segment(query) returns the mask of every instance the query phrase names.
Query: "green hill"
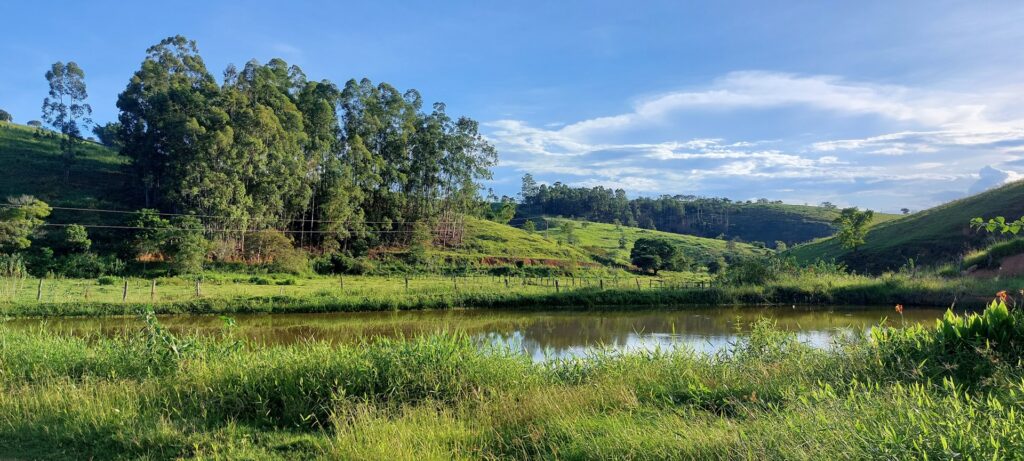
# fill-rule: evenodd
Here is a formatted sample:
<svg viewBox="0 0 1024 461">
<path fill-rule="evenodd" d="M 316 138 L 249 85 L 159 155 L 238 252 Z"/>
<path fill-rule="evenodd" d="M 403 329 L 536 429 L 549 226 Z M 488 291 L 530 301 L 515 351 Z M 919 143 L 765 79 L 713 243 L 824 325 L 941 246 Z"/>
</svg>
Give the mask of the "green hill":
<svg viewBox="0 0 1024 461">
<path fill-rule="evenodd" d="M 721 232 L 727 238 L 736 237 L 749 242 L 762 242 L 773 246 L 776 241 L 782 241 L 790 245 L 832 235 L 835 231 L 832 221 L 839 215 L 838 209 L 817 206 L 769 203 L 767 204 L 756 203 L 742 205 L 731 209 L 727 217 L 728 221 L 722 225 Z M 879 223 L 898 219 L 900 215 L 876 213 L 875 223 Z M 712 232 L 717 228 L 711 226 Z"/>
<path fill-rule="evenodd" d="M 552 240 L 566 242 L 567 238 L 561 226 L 568 221 L 574 226 L 573 232 L 578 241 L 577 246 L 591 255 L 597 260 L 616 265 L 629 265 L 629 255 L 635 241 L 640 238 L 653 237 L 671 240 L 681 247 L 689 261 L 701 263 L 720 256 L 730 260 L 738 257 L 752 255 L 769 251 L 746 243 L 731 243 L 727 241 L 625 226 L 617 226 L 610 224 L 580 221 L 561 218 L 545 218 L 547 229 L 543 223 L 538 223 L 538 233 Z M 625 240 L 624 248 L 620 248 L 619 239 L 624 236 Z"/>
<path fill-rule="evenodd" d="M 971 230 L 968 222 L 975 217 L 986 217 L 1003 216 L 1014 219 L 1024 214 L 1024 182 L 1016 182 L 992 190 L 874 226 L 867 234 L 864 245 L 855 251 L 844 250 L 833 238 L 823 239 L 793 248 L 789 253 L 802 261 L 812 261 L 818 259 L 836 259 L 844 262 L 853 269 L 875 273 L 898 268 L 912 258 L 919 264 L 935 264 L 959 259 L 962 255 L 991 243 L 991 236 Z"/>
<path fill-rule="evenodd" d="M 84 142 L 71 167 L 68 181 L 64 182 L 64 172 L 58 137 L 54 132 L 21 125 L 0 122 L 0 199 L 15 195 L 33 195 L 52 205 L 67 207 L 77 207 L 123 209 L 127 207 L 123 202 L 124 166 L 128 160 L 113 150 L 92 142 Z"/>
<path fill-rule="evenodd" d="M 435 250 L 440 254 L 462 255 L 481 259 L 501 259 L 506 261 L 537 260 L 591 262 L 591 256 L 573 245 L 560 245 L 553 239 L 546 239 L 541 234 L 528 232 L 508 225 L 476 218 L 466 218 L 465 234 L 462 244 L 455 248 L 446 249 L 442 248 Z"/>
</svg>

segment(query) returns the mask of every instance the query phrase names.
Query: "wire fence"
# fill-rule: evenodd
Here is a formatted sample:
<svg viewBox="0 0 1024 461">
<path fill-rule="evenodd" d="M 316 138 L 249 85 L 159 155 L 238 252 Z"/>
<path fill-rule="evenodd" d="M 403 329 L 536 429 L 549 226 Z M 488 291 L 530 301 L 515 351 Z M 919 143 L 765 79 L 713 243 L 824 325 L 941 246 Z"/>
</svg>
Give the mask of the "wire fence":
<svg viewBox="0 0 1024 461">
<path fill-rule="evenodd" d="M 45 303 L 169 303 L 205 298 L 334 296 L 373 299 L 408 296 L 438 296 L 475 293 L 529 294 L 569 292 L 579 290 L 636 290 L 705 289 L 713 287 L 711 281 L 649 277 L 606 276 L 546 277 L 470 275 L 344 276 L 305 278 L 278 278 L 256 275 L 204 278 L 158 278 L 154 279 L 102 277 L 98 279 L 31 278 L 27 277 L 0 278 L 0 304 Z"/>
</svg>

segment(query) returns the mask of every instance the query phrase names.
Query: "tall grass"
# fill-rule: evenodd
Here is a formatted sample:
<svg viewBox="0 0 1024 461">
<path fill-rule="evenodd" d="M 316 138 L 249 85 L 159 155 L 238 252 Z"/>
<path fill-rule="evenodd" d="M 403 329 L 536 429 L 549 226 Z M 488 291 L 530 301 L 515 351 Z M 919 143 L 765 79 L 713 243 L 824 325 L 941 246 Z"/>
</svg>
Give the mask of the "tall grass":
<svg viewBox="0 0 1024 461">
<path fill-rule="evenodd" d="M 702 305 L 893 305 L 945 306 L 953 302 L 959 308 L 983 308 L 989 296 L 1003 287 L 1024 286 L 1024 279 L 999 279 L 951 278 L 897 274 L 874 277 L 855 275 L 821 275 L 809 273 L 787 276 L 760 286 L 707 285 L 697 289 L 692 283 L 670 279 L 662 284 L 648 278 L 612 279 L 597 279 L 507 279 L 495 276 L 467 280 L 435 277 L 411 280 L 407 290 L 402 278 L 364 277 L 347 280 L 343 289 L 338 279 L 314 279 L 287 286 L 249 286 L 229 284 L 204 288 L 201 297 L 194 294 L 194 283 L 173 278 L 157 288 L 158 292 L 180 284 L 192 294 L 160 295 L 150 300 L 148 283 L 131 287 L 135 295 L 122 302 L 123 286 L 101 287 L 118 293 L 97 300 L 96 290 L 89 301 L 74 295 L 57 300 L 31 298 L 0 304 L 0 316 L 81 316 L 138 315 L 150 309 L 160 314 L 298 313 L 442 309 L 460 307 L 540 309 L 563 308 L 583 309 Z M 58 281 L 53 283 L 85 283 L 81 281 Z"/>
<path fill-rule="evenodd" d="M 175 337 L 152 321 L 139 331 L 115 337 L 75 337 L 0 328 L 0 456 L 40 458 L 214 458 L 477 459 L 481 458 L 628 459 L 1011 458 L 1024 452 L 1024 434 L 1019 420 L 1024 384 L 1020 366 L 1021 316 L 992 313 L 980 320 L 950 316 L 942 324 L 962 332 L 976 350 L 952 346 L 955 337 L 941 329 L 886 330 L 871 339 L 854 339 L 831 350 L 817 350 L 763 322 L 728 351 L 707 356 L 682 350 L 638 353 L 596 352 L 589 357 L 533 363 L 527 357 L 502 349 L 480 349 L 462 334 L 366 341 L 356 345 L 331 345 L 319 342 L 263 347 L 236 338 L 230 327 L 219 337 Z M 911 352 L 930 360 L 941 354 L 957 354 L 961 364 L 985 360 L 988 365 L 972 369 L 981 379 L 967 380 L 953 369 L 923 374 L 917 361 L 903 360 Z M 994 322 L 1010 322 L 1014 326 L 984 342 Z"/>
</svg>

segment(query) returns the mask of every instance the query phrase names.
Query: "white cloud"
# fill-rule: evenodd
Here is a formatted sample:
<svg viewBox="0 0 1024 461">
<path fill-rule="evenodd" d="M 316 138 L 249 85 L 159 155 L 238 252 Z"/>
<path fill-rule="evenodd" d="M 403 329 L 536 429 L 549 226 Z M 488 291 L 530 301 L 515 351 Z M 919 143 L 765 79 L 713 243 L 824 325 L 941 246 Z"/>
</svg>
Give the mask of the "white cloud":
<svg viewBox="0 0 1024 461">
<path fill-rule="evenodd" d="M 923 208 L 949 196 L 954 188 L 964 191 L 1017 178 L 1024 165 L 1009 164 L 1024 152 L 1024 110 L 1011 103 L 1024 98 L 1024 87 L 983 94 L 969 91 L 958 92 L 851 81 L 835 76 L 811 76 L 754 71 L 730 73 L 699 89 L 667 93 L 640 101 L 628 112 L 539 128 L 520 120 L 499 120 L 483 124 L 502 155 L 501 166 L 539 174 L 569 176 L 558 179 L 570 184 L 621 187 L 635 193 L 717 193 L 737 197 L 784 192 L 790 201 L 814 203 L 822 199 L 848 196 L 877 202 L 864 204 L 884 208 L 895 196 L 906 202 L 893 205 Z M 836 139 L 833 130 L 818 134 L 811 125 L 806 136 L 767 140 L 708 137 L 678 138 L 672 121 L 682 115 L 699 117 L 707 113 L 741 116 L 762 108 L 779 108 L 832 122 L 832 127 L 849 123 L 849 116 L 867 116 L 876 122 L 867 127 L 897 126 L 905 129 Z M 964 173 L 990 167 L 979 174 Z M 662 138 L 652 142 L 643 142 L 652 137 Z"/>
<path fill-rule="evenodd" d="M 1022 179 L 1024 179 L 1024 175 L 1013 171 L 1002 170 L 988 165 L 981 169 L 978 174 L 978 180 L 969 188 L 968 192 L 972 194 L 983 192 L 992 188 L 1000 186 L 1004 184 Z"/>
</svg>

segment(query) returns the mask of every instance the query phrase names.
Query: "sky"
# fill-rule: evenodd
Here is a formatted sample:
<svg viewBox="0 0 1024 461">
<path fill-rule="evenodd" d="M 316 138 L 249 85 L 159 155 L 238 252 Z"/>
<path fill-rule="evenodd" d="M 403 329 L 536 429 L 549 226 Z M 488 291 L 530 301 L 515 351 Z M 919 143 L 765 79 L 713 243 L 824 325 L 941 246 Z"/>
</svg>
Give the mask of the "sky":
<svg viewBox="0 0 1024 461">
<path fill-rule="evenodd" d="M 487 185 L 499 194 L 516 195 L 522 174 L 532 173 L 539 182 L 622 188 L 632 197 L 684 194 L 816 204 L 824 201 L 879 210 L 922 209 L 1024 177 L 1024 1 L 850 1 L 846 2 L 770 1 L 411 1 L 403 2 L 219 1 L 133 2 L 56 0 L 48 2 L 3 2 L 0 6 L 4 37 L 0 42 L 0 106 L 22 123 L 39 118 L 48 87 L 43 75 L 54 61 L 75 61 L 84 69 L 95 122 L 117 120 L 116 97 L 143 60 L 146 48 L 175 33 L 196 40 L 208 68 L 218 76 L 229 65 L 278 57 L 303 68 L 309 78 L 338 82 L 365 77 L 420 91 L 426 101 L 445 101 L 449 112 L 478 120 L 485 135 L 499 149 L 500 161 Z"/>
</svg>

